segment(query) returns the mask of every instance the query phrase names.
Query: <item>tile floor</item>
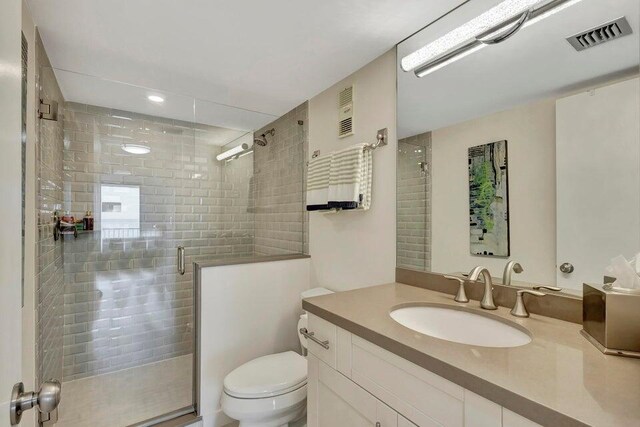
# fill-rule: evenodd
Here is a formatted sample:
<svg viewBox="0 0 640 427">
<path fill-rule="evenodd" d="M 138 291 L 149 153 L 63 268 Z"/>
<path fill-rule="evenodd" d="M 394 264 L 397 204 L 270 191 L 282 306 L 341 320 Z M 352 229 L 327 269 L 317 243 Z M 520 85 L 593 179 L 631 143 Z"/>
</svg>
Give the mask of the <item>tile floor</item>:
<svg viewBox="0 0 640 427">
<path fill-rule="evenodd" d="M 62 400 L 60 404 L 58 427 L 122 427 L 189 406 L 192 402 L 192 355 L 187 355 L 155 363 L 106 374 L 62 383 Z"/>
</svg>

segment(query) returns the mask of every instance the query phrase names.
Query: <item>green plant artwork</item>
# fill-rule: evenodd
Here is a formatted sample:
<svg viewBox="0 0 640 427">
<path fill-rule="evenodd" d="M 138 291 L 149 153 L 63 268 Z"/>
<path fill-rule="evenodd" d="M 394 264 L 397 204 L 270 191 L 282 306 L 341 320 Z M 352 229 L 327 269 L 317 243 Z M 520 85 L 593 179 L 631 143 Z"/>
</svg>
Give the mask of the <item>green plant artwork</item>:
<svg viewBox="0 0 640 427">
<path fill-rule="evenodd" d="M 507 154 L 507 141 L 505 140 L 468 148 L 469 183 L 470 251 L 471 255 L 506 257 L 510 256 L 509 239 L 508 181 Z"/>
</svg>

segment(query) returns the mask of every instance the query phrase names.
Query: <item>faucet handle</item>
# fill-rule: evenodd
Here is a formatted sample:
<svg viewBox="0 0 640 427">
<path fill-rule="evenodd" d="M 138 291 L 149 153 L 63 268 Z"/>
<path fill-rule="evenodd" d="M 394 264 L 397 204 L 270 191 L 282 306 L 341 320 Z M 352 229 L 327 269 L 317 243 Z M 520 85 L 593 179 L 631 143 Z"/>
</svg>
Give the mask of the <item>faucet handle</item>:
<svg viewBox="0 0 640 427">
<path fill-rule="evenodd" d="M 558 292 L 563 290 L 563 288 L 559 287 L 543 285 L 538 285 L 533 287 L 534 290 L 546 289 L 547 290 L 554 291 Z"/>
<path fill-rule="evenodd" d="M 458 291 L 454 299 L 454 301 L 462 303 L 468 303 L 469 299 L 466 294 L 464 286 L 465 280 L 455 276 L 445 275 L 444 276 L 445 278 L 449 280 L 454 280 L 459 282 L 459 286 Z"/>
<path fill-rule="evenodd" d="M 523 294 L 529 294 L 540 297 L 545 297 L 543 296 L 547 295 L 542 292 L 537 291 L 533 290 L 521 289 L 516 292 L 516 302 L 513 308 L 510 312 L 513 316 L 525 318 L 530 316 L 530 315 L 526 308 L 523 298 Z"/>
</svg>

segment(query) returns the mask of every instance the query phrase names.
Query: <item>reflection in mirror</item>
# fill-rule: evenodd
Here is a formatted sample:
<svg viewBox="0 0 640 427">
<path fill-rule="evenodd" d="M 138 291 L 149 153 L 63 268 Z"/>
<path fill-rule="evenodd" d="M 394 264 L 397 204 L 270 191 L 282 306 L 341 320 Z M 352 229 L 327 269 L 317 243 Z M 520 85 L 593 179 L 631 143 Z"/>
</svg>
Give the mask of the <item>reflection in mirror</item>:
<svg viewBox="0 0 640 427">
<path fill-rule="evenodd" d="M 640 51 L 640 4 L 635 0 L 604 2 L 597 0 L 565 1 L 513 1 L 481 0 L 467 3 L 398 45 L 397 266 L 446 274 L 467 272 L 477 265 L 487 266 L 498 283 L 508 260 L 522 264 L 523 272 L 513 275 L 513 286 L 552 285 L 579 290 L 584 282 L 601 283 L 612 258 L 621 255 L 631 260 L 640 250 L 640 85 L 638 76 Z M 487 19 L 479 27 L 477 17 L 499 8 L 504 23 L 501 33 L 517 26 L 520 17 L 529 9 L 536 19 L 529 20 L 504 41 L 461 52 L 460 47 L 487 37 Z M 434 60 L 445 59 L 425 73 L 424 68 Z M 539 7 L 553 12 L 535 15 Z M 455 39 L 448 49 L 441 48 Z"/>
</svg>

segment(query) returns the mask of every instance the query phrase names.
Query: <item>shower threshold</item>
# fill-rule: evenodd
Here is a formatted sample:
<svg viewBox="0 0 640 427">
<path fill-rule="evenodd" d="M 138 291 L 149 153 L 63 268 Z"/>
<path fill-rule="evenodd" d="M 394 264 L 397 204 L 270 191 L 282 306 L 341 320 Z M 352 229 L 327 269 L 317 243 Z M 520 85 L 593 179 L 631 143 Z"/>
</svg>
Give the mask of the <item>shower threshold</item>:
<svg viewBox="0 0 640 427">
<path fill-rule="evenodd" d="M 193 404 L 192 393 L 192 377 L 193 355 L 185 355 L 165 360 L 105 374 L 64 382 L 62 388 L 63 392 L 59 412 L 58 427 L 124 427 L 134 425 L 148 425 L 144 422 L 172 413 L 176 416 L 188 413 Z"/>
</svg>

